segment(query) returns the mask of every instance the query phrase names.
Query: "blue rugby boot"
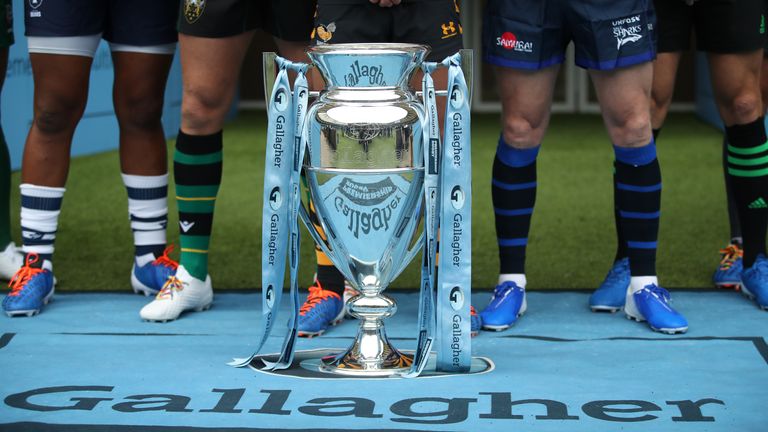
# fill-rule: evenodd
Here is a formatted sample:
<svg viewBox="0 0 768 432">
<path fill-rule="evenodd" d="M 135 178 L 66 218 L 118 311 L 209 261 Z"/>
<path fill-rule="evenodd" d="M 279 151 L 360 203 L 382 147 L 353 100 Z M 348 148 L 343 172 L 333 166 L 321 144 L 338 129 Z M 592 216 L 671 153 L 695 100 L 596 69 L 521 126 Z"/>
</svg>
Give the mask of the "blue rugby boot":
<svg viewBox="0 0 768 432">
<path fill-rule="evenodd" d="M 768 260 L 764 254 L 759 254 L 751 267 L 743 271 L 741 275 L 742 287 L 742 293 L 750 299 L 754 299 L 759 307 L 764 310 L 768 310 Z"/>
<path fill-rule="evenodd" d="M 687 331 L 688 327 L 688 323 L 686 319 L 669 305 L 670 295 L 667 290 L 651 283 L 633 294 L 627 292 L 626 299 L 625 311 L 627 318 L 636 320 L 637 322 L 647 321 L 652 330 L 668 334 L 683 333 Z"/>
<path fill-rule="evenodd" d="M 742 248 L 736 244 L 731 244 L 720 251 L 722 257 L 717 269 L 713 275 L 713 283 L 719 288 L 739 290 L 741 283 L 741 277 L 743 270 L 743 259 L 742 261 L 743 252 Z"/>
<path fill-rule="evenodd" d="M 135 259 L 131 274 L 131 284 L 134 292 L 143 294 L 146 296 L 158 294 L 170 276 L 175 276 L 178 267 L 178 263 L 169 257 L 169 253 L 173 250 L 174 246 L 170 244 L 164 251 L 162 255 L 154 260 L 142 266 L 138 266 Z"/>
<path fill-rule="evenodd" d="M 629 263 L 629 258 L 624 258 L 615 262 L 607 274 L 604 280 L 595 292 L 590 296 L 589 305 L 593 312 L 598 312 L 605 311 L 615 313 L 624 307 L 627 291 L 630 284 L 631 278 Z"/>
<path fill-rule="evenodd" d="M 316 280 L 314 285 L 309 287 L 309 295 L 307 299 L 300 309 L 298 319 L 298 336 L 311 338 L 320 335 L 331 325 L 335 325 L 339 323 L 343 320 L 345 309 L 342 297 L 338 294 L 332 291 L 323 289 L 319 282 Z"/>
<path fill-rule="evenodd" d="M 50 270 L 42 268 L 42 261 L 36 253 L 29 253 L 25 258 L 25 264 L 15 274 L 9 284 L 11 291 L 2 301 L 2 308 L 9 317 L 18 316 L 33 316 L 41 311 L 43 307 L 50 301 L 54 293 L 54 277 Z"/>
<path fill-rule="evenodd" d="M 480 314 L 482 321 L 482 328 L 487 330 L 500 331 L 507 329 L 516 322 L 518 317 L 524 314 L 527 308 L 524 288 L 519 287 L 515 282 L 507 281 L 495 287 L 493 296 L 489 304 Z"/>
<path fill-rule="evenodd" d="M 474 306 L 470 306 L 471 330 L 471 337 L 477 336 L 482 327 L 482 319 L 476 310 Z"/>
</svg>

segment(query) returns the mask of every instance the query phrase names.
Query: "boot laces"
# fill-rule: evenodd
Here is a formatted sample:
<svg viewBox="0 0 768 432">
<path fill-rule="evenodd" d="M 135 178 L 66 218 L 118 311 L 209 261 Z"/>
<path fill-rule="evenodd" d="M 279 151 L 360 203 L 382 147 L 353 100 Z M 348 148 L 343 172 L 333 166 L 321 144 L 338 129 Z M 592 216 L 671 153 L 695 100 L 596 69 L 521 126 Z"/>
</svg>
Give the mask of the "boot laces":
<svg viewBox="0 0 768 432">
<path fill-rule="evenodd" d="M 329 297 L 334 297 L 340 299 L 342 298 L 339 295 L 332 291 L 326 290 L 323 289 L 319 281 L 315 281 L 315 284 L 309 287 L 309 295 L 305 303 L 301 307 L 299 312 L 301 316 L 305 316 L 309 312 L 318 304 Z"/>
<path fill-rule="evenodd" d="M 13 276 L 8 285 L 12 289 L 8 296 L 18 296 L 31 278 L 36 275 L 45 271 L 41 268 L 32 267 L 32 264 L 39 262 L 39 256 L 35 253 L 29 253 L 25 258 L 25 263 Z"/>
<path fill-rule="evenodd" d="M 739 246 L 734 244 L 730 244 L 725 248 L 719 251 L 723 256 L 720 263 L 721 270 L 728 270 L 735 262 L 735 261 L 743 256 L 743 250 Z"/>
<path fill-rule="evenodd" d="M 172 244 L 165 248 L 163 254 L 157 258 L 153 261 L 153 265 L 161 265 L 176 270 L 179 264 L 176 261 L 169 257 L 170 252 L 174 251 L 174 245 Z"/>
<path fill-rule="evenodd" d="M 179 292 L 183 291 L 185 283 L 183 282 L 177 277 L 175 275 L 169 276 L 156 298 L 161 300 L 164 299 L 172 299 L 175 292 Z"/>
</svg>

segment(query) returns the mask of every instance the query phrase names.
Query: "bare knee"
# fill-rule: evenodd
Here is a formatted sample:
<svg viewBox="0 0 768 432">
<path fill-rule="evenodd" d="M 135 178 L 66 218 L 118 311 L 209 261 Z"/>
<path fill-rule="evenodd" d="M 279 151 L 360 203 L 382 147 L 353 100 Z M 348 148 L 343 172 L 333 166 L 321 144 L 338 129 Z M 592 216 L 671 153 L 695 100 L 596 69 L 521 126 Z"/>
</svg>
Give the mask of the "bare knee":
<svg viewBox="0 0 768 432">
<path fill-rule="evenodd" d="M 50 135 L 71 134 L 74 130 L 84 110 L 84 104 L 79 104 L 75 102 L 61 101 L 56 101 L 51 103 L 45 102 L 36 104 L 33 123 L 35 127 L 41 134 Z"/>
<path fill-rule="evenodd" d="M 752 92 L 742 92 L 742 93 L 733 98 L 726 103 L 723 109 L 727 113 L 726 116 L 730 118 L 728 123 L 739 124 L 744 124 L 753 121 L 760 116 L 762 106 L 759 94 Z"/>
<path fill-rule="evenodd" d="M 162 127 L 161 122 L 163 98 L 130 97 L 125 100 L 116 101 L 116 113 L 121 130 L 127 131 L 148 132 L 152 132 Z"/>
<path fill-rule="evenodd" d="M 184 93 L 181 112 L 182 116 L 182 126 L 186 132 L 194 134 L 210 134 L 216 132 L 222 128 L 225 116 L 229 109 L 231 98 L 211 92 L 191 90 L 187 89 Z"/>
<path fill-rule="evenodd" d="M 627 111 L 613 114 L 607 118 L 607 128 L 612 141 L 616 145 L 622 147 L 639 147 L 648 144 L 651 138 L 651 130 L 650 115 L 647 111 L 629 110 Z"/>
<path fill-rule="evenodd" d="M 519 148 L 529 148 L 534 147 L 540 144 L 544 134 L 545 124 L 541 121 L 533 122 L 521 116 L 506 116 L 503 123 L 503 128 L 502 135 L 506 144 L 512 147 Z"/>
</svg>

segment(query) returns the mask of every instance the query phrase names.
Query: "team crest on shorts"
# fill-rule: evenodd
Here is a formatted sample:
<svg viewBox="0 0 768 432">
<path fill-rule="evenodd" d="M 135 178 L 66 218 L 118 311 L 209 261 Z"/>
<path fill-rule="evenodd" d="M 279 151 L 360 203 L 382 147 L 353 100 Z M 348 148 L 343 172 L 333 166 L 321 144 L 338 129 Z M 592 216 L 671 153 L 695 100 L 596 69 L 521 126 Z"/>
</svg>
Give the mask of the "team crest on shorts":
<svg viewBox="0 0 768 432">
<path fill-rule="evenodd" d="M 184 0 L 184 14 L 186 21 L 190 24 L 192 24 L 198 20 L 203 13 L 204 9 L 206 5 L 206 0 Z"/>
<path fill-rule="evenodd" d="M 319 41 L 323 43 L 327 42 L 331 40 L 336 29 L 336 25 L 335 22 L 329 23 L 331 24 L 325 25 L 321 24 L 317 26 L 314 32 L 313 36 L 316 36 Z"/>
</svg>

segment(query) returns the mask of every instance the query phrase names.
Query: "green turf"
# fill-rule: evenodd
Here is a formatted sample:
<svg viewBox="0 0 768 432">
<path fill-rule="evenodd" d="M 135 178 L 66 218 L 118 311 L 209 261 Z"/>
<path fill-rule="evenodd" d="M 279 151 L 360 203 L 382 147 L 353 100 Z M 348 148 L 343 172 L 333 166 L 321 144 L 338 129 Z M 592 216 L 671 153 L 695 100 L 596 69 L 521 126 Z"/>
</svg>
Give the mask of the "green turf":
<svg viewBox="0 0 768 432">
<path fill-rule="evenodd" d="M 613 154 L 600 118 L 592 115 L 555 115 L 539 158 L 539 187 L 529 246 L 528 275 L 530 289 L 565 288 L 594 288 L 609 267 L 615 250 L 615 235 L 613 226 L 611 176 Z M 728 235 L 721 166 L 721 135 L 691 115 L 670 115 L 658 145 L 664 181 L 658 273 L 667 287 L 707 287 L 718 259 L 717 250 L 726 243 Z M 117 151 L 73 160 L 57 236 L 55 268 L 60 290 L 128 290 L 132 245 L 126 206 L 128 201 L 120 179 Z M 254 288 L 260 285 L 260 211 L 264 140 L 266 134 L 264 112 L 242 114 L 225 129 L 224 178 L 218 200 L 210 257 L 210 271 L 216 288 Z M 498 115 L 477 115 L 473 117 L 474 196 L 473 201 L 473 288 L 486 289 L 493 286 L 499 269 L 490 195 L 490 169 L 498 137 Z M 303 238 L 301 284 L 307 286 L 314 270 L 314 259 L 308 235 Z M 418 286 L 418 268 L 414 264 L 392 286 L 413 288 Z M 178 235 L 175 201 L 171 200 L 169 239 L 176 242 Z M 18 187 L 12 196 L 15 236 L 18 240 Z M 19 174 L 14 174 L 14 186 L 18 186 Z"/>
</svg>

